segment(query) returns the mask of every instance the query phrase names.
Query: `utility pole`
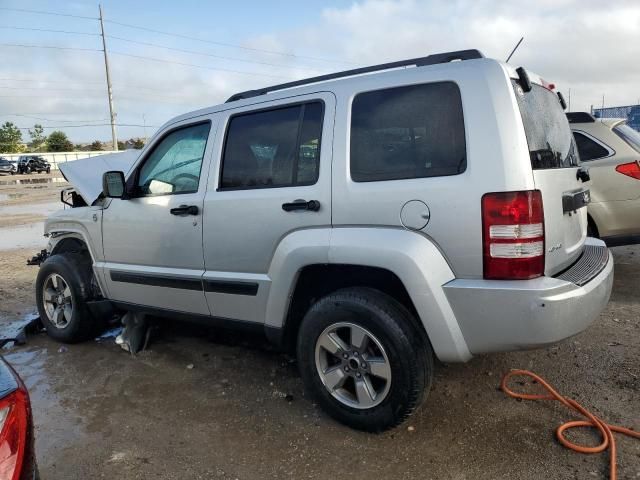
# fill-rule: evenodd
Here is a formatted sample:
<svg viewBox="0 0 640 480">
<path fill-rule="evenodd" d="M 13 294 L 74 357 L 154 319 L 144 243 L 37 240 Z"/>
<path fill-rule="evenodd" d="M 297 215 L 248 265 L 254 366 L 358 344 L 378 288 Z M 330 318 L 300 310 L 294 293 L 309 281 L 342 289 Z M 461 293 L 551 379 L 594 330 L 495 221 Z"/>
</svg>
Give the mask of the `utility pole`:
<svg viewBox="0 0 640 480">
<path fill-rule="evenodd" d="M 99 4 L 99 15 L 101 30 L 105 67 L 106 73 L 107 89 L 111 123 L 113 150 L 117 151 L 118 149 L 115 120 L 116 120 L 116 114 L 114 111 L 112 88 L 106 43 L 103 21 L 103 14 L 101 4 Z"/>
</svg>

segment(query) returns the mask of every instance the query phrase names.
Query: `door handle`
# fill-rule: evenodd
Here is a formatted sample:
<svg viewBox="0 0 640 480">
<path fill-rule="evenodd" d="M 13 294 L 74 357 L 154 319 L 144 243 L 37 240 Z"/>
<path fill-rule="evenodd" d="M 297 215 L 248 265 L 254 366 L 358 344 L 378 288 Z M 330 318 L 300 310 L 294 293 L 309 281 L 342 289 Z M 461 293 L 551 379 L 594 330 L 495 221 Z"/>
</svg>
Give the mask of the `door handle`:
<svg viewBox="0 0 640 480">
<path fill-rule="evenodd" d="M 307 201 L 302 199 L 298 199 L 292 202 L 282 204 L 282 209 L 287 212 L 298 210 L 318 211 L 320 208 L 320 202 L 317 200 L 313 200 Z"/>
<path fill-rule="evenodd" d="M 178 207 L 170 209 L 170 213 L 173 215 L 177 215 L 181 216 L 186 215 L 198 215 L 199 211 L 199 210 L 198 206 L 194 205 L 181 205 Z"/>
</svg>

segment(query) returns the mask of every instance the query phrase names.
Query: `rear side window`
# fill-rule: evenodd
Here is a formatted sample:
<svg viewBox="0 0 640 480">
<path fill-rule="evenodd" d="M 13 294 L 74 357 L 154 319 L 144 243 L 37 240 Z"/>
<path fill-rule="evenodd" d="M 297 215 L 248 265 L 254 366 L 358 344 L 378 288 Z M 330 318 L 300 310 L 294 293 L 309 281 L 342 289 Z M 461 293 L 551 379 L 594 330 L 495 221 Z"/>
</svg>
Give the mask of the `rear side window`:
<svg viewBox="0 0 640 480">
<path fill-rule="evenodd" d="M 231 118 L 227 132 L 223 156 L 221 180 L 221 189 L 246 189 L 310 185 L 316 183 L 319 172 L 320 146 L 324 106 L 322 102 L 317 101 L 285 107 L 237 115 Z"/>
<path fill-rule="evenodd" d="M 352 109 L 350 155 L 351 178 L 356 182 L 380 181 L 454 175 L 461 173 L 466 169 L 466 149 L 464 123 L 461 98 L 458 86 L 452 82 L 439 82 L 380 90 L 358 94 L 354 99 Z"/>
<path fill-rule="evenodd" d="M 609 151 L 604 147 L 590 138 L 578 132 L 574 132 L 574 136 L 577 146 L 581 162 L 582 161 L 588 161 L 606 157 L 609 156 Z"/>
<path fill-rule="evenodd" d="M 613 131 L 620 137 L 629 145 L 638 152 L 640 152 L 640 133 L 639 133 L 628 125 L 626 124 L 621 124 L 613 128 Z"/>
<path fill-rule="evenodd" d="M 532 84 L 532 91 L 524 92 L 516 80 L 512 79 L 513 86 L 519 107 L 526 135 L 532 168 L 537 169 L 570 168 L 578 166 L 579 160 L 576 145 L 565 114 L 561 106 L 557 95 L 548 89 L 536 84 Z"/>
</svg>

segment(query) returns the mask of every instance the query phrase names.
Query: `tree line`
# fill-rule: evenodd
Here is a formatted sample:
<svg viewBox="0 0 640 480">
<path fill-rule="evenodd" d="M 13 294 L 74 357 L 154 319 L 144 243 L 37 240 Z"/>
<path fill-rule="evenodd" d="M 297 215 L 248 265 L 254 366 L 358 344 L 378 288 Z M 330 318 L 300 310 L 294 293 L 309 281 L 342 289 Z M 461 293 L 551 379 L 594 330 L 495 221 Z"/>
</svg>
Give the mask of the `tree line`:
<svg viewBox="0 0 640 480">
<path fill-rule="evenodd" d="M 39 124 L 35 124 L 33 128 L 28 130 L 30 141 L 27 143 L 24 142 L 22 132 L 16 125 L 11 122 L 5 122 L 0 128 L 0 153 L 45 152 L 93 151 L 110 150 L 110 145 L 97 140 L 88 145 L 72 144 L 65 132 L 58 130 L 52 131 L 48 136 L 44 135 L 44 128 Z M 144 141 L 139 138 L 132 138 L 126 141 L 118 141 L 118 150 L 126 150 L 127 148 L 142 149 L 144 146 Z"/>
</svg>

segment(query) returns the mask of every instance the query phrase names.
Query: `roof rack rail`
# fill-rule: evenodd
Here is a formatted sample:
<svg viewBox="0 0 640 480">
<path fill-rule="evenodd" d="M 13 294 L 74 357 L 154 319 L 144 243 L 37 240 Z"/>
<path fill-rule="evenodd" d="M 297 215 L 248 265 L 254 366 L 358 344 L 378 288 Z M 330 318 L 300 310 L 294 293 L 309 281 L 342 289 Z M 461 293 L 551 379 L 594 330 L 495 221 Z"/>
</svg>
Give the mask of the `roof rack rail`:
<svg viewBox="0 0 640 480">
<path fill-rule="evenodd" d="M 409 66 L 414 66 L 418 67 L 437 64 L 446 63 L 457 60 L 467 60 L 484 58 L 484 56 L 478 49 L 470 49 L 457 51 L 434 54 L 428 56 L 365 67 L 328 74 L 272 86 L 261 89 L 245 91 L 233 95 L 225 102 L 227 103 L 243 99 L 264 95 L 271 92 L 301 86 L 314 83 L 368 73 Z"/>
<path fill-rule="evenodd" d="M 567 112 L 566 115 L 569 123 L 594 123 L 597 119 L 588 112 Z"/>
</svg>

